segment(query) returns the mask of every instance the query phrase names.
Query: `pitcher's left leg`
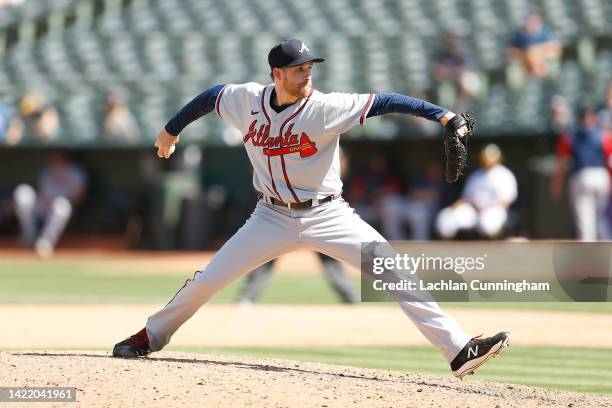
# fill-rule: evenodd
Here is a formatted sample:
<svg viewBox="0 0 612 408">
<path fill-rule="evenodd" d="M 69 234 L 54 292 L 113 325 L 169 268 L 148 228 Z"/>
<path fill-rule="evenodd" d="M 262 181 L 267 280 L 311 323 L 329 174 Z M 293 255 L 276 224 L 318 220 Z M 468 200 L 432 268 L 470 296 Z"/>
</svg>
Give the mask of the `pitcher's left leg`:
<svg viewBox="0 0 612 408">
<path fill-rule="evenodd" d="M 303 242 L 313 249 L 343 261 L 359 269 L 361 265 L 361 242 L 387 242 L 377 231 L 361 219 L 346 202 L 339 200 L 312 211 L 312 216 L 307 218 L 302 235 Z M 436 302 L 410 302 L 404 301 L 399 303 L 401 308 L 428 340 L 433 345 L 441 350 L 448 362 L 452 361 L 470 340 L 470 336 L 461 328 L 457 321 L 442 311 Z"/>
</svg>

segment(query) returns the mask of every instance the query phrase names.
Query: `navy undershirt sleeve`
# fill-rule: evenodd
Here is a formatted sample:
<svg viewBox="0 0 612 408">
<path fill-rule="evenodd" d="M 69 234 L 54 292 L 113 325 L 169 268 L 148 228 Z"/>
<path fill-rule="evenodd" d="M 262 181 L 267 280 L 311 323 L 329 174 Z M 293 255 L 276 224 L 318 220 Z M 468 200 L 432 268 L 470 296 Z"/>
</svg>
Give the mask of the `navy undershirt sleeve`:
<svg viewBox="0 0 612 408">
<path fill-rule="evenodd" d="M 180 134 L 184 128 L 194 121 L 214 110 L 217 97 L 223 88 L 223 84 L 217 85 L 203 92 L 197 96 L 186 105 L 169 120 L 165 126 L 165 130 L 170 134 L 176 136 Z"/>
<path fill-rule="evenodd" d="M 382 115 L 389 113 L 403 113 L 423 117 L 432 121 L 437 121 L 448 112 L 448 110 L 424 100 L 412 97 L 394 93 L 383 93 L 375 95 L 374 101 L 366 117 L 372 117 Z"/>
</svg>

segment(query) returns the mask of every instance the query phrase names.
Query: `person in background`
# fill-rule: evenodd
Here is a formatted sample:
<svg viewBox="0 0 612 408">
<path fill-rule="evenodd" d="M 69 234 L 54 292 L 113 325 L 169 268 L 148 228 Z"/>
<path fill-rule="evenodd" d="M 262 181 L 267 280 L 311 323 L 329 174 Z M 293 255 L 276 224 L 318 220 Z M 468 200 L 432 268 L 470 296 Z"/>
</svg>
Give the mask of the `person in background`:
<svg viewBox="0 0 612 408">
<path fill-rule="evenodd" d="M 123 94 L 117 91 L 112 91 L 107 95 L 106 111 L 104 121 L 104 138 L 110 142 L 117 142 L 133 144 L 137 144 L 141 138 L 141 133 L 138 124 L 127 103 Z"/>
<path fill-rule="evenodd" d="M 407 238 L 404 229 L 405 224 L 409 225 L 411 233 L 410 239 L 423 241 L 431 239 L 431 228 L 434 217 L 439 208 L 442 191 L 444 187 L 443 170 L 442 166 L 439 162 L 433 161 L 427 165 L 425 176 L 417 180 L 405 196 L 399 195 L 386 195 L 381 204 L 381 221 L 384 234 L 391 240 L 403 240 Z"/>
<path fill-rule="evenodd" d="M 443 209 L 439 214 L 436 221 L 436 230 L 441 237 L 449 239 L 454 237 L 459 230 L 470 230 L 475 228 L 480 235 L 487 238 L 494 238 L 501 232 L 507 220 L 508 208 L 517 198 L 517 182 L 515 177 L 509 169 L 501 164 L 502 160 L 502 152 L 496 144 L 488 144 L 481 152 L 479 158 L 481 167 L 468 177 L 460 199 L 449 207 Z"/>
<path fill-rule="evenodd" d="M 549 72 L 548 61 L 559 61 L 562 55 L 562 48 L 559 42 L 554 39 L 549 30 L 544 23 L 541 16 L 537 12 L 532 12 L 527 15 L 523 29 L 516 33 L 508 51 L 508 59 L 515 60 L 521 62 L 526 72 L 530 75 L 539 78 L 544 78 L 548 76 Z"/>
<path fill-rule="evenodd" d="M 19 144 L 22 140 L 23 136 L 28 137 L 33 137 L 38 141 L 46 144 L 56 139 L 59 133 L 60 122 L 60 118 L 56 109 L 47 101 L 43 95 L 37 92 L 32 92 L 25 95 L 19 103 L 20 118 L 15 118 L 15 122 L 13 125 L 15 128 L 14 134 L 10 135 L 7 144 Z"/>
<path fill-rule="evenodd" d="M 605 102 L 598 108 L 598 119 L 601 127 L 607 131 L 612 132 L 612 81 L 608 84 Z"/>
<path fill-rule="evenodd" d="M 389 169 L 389 164 L 387 159 L 382 153 L 374 153 L 369 157 L 367 170 L 353 178 L 348 187 L 348 196 L 351 206 L 362 219 L 371 224 L 379 226 L 381 222 L 380 209 L 385 197 L 398 195 L 402 187 L 400 181 Z"/>
<path fill-rule="evenodd" d="M 572 109 L 568 100 L 564 96 L 560 95 L 554 95 L 551 99 L 550 107 L 551 123 L 553 131 L 557 134 L 561 134 L 571 125 L 573 118 Z"/>
<path fill-rule="evenodd" d="M 7 140 L 12 120 L 12 113 L 10 107 L 6 104 L 0 100 L 0 144 L 8 144 Z"/>
<path fill-rule="evenodd" d="M 70 162 L 64 153 L 58 152 L 51 152 L 48 157 L 48 166 L 42 170 L 38 182 L 38 191 L 28 184 L 19 184 L 13 194 L 15 210 L 21 229 L 21 240 L 23 244 L 29 246 L 33 244 L 38 254 L 42 257 L 47 257 L 51 255 L 73 211 L 73 206 L 82 202 L 85 198 L 87 183 L 86 175 L 82 168 Z M 37 228 L 42 222 L 42 229 Z"/>
<path fill-rule="evenodd" d="M 612 81 L 610 81 L 607 88 L 604 103 L 600 104 L 598 108 L 598 120 L 600 125 L 608 134 L 612 134 Z M 612 195 L 610 195 L 608 201 L 607 209 L 606 211 L 607 223 L 604 225 L 607 226 L 607 231 L 612 231 Z M 607 163 L 609 168 L 610 168 L 610 163 Z"/>
<path fill-rule="evenodd" d="M 475 67 L 474 60 L 462 45 L 461 40 L 457 35 L 448 32 L 445 37 L 444 48 L 436 55 L 432 69 L 433 78 L 439 83 L 449 82 L 456 88 L 458 95 L 458 100 L 454 101 L 448 101 L 455 105 L 460 105 L 469 102 L 480 90 L 480 80 L 474 68 Z"/>
<path fill-rule="evenodd" d="M 8 106 L 0 102 L 0 144 L 3 144 L 11 146 L 18 144 L 22 139 L 24 128 L 23 120 Z"/>
<path fill-rule="evenodd" d="M 597 111 L 591 107 L 582 107 L 579 113 L 579 124 L 575 127 L 569 127 L 559 139 L 556 150 L 557 156 L 556 168 L 551 179 L 550 191 L 553 199 L 558 200 L 562 197 L 564 178 L 571 160 L 572 164 L 568 183 L 570 205 L 572 212 L 577 238 L 582 241 L 596 241 L 600 239 L 609 239 L 610 235 L 605 213 L 608 203 L 610 192 L 609 162 L 612 151 L 612 139 L 609 131 L 604 130 L 598 122 Z"/>
</svg>

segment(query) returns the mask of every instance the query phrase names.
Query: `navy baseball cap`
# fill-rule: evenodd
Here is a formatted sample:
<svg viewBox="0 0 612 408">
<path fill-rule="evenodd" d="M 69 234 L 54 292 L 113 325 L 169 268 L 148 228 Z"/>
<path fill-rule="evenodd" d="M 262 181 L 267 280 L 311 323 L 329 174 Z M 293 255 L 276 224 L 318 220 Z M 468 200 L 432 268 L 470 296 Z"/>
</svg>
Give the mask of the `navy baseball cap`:
<svg viewBox="0 0 612 408">
<path fill-rule="evenodd" d="M 271 68 L 278 68 L 296 66 L 308 62 L 324 62 L 323 58 L 313 56 L 308 47 L 303 41 L 296 39 L 288 39 L 273 47 L 268 55 L 268 61 Z"/>
</svg>

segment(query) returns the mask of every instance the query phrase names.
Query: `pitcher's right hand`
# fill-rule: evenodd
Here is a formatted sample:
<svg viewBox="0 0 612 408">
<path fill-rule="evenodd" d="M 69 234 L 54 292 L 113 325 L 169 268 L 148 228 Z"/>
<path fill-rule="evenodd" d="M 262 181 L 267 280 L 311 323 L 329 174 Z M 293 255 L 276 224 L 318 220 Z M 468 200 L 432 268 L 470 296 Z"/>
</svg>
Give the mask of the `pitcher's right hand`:
<svg viewBox="0 0 612 408">
<path fill-rule="evenodd" d="M 164 129 L 162 129 L 157 136 L 156 140 L 155 145 L 158 149 L 157 153 L 158 157 L 168 159 L 173 152 L 175 151 L 176 145 L 179 141 L 180 135 L 174 136 L 169 133 Z"/>
</svg>

